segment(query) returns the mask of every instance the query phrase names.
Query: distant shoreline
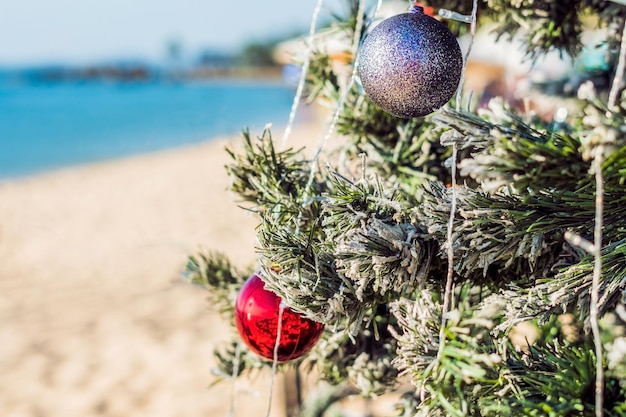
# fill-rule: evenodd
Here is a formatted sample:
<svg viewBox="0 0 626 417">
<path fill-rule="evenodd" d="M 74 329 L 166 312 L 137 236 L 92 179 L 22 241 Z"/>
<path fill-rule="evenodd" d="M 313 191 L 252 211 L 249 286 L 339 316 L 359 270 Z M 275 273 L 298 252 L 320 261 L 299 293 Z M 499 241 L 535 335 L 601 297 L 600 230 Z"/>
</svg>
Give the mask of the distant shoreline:
<svg viewBox="0 0 626 417">
<path fill-rule="evenodd" d="M 204 79 L 227 78 L 232 78 L 249 79 L 253 78 L 258 79 L 280 79 L 282 76 L 282 67 L 273 66 L 271 67 L 243 67 L 221 68 L 194 68 L 192 71 L 188 72 L 185 78 L 190 79 Z"/>
<path fill-rule="evenodd" d="M 7 71 L 0 75 L 0 80 L 37 83 L 94 82 L 98 81 L 136 83 L 162 81 L 166 82 L 173 81 L 178 82 L 204 80 L 227 79 L 239 79 L 280 80 L 283 75 L 283 66 L 254 67 L 250 66 L 210 66 L 174 67 L 164 68 L 151 66 L 143 64 L 133 65 L 100 65 L 80 67 L 66 67 L 56 66 Z"/>
</svg>

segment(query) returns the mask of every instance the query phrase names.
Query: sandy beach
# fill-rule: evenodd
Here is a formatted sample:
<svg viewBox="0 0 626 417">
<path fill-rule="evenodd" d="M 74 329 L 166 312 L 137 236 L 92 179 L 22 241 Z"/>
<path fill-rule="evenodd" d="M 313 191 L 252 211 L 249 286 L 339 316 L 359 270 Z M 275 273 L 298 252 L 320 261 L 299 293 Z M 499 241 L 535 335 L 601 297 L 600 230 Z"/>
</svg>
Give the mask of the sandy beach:
<svg viewBox="0 0 626 417">
<path fill-rule="evenodd" d="M 237 207 L 236 197 L 228 191 L 229 180 L 223 167 L 229 160 L 223 146 L 241 139 L 237 136 L 161 152 L 66 169 L 0 184 L 0 415 L 4 417 L 134 416 L 167 417 L 226 416 L 230 407 L 232 385 L 226 383 L 210 388 L 213 347 L 226 339 L 231 327 L 212 312 L 205 298 L 205 290 L 182 281 L 180 274 L 187 257 L 202 248 L 222 251 L 237 265 L 255 267 L 254 238 L 255 217 Z M 261 375 L 255 382 L 238 384 L 236 416 L 259 415 L 267 410 L 268 379 Z M 312 142 L 313 148 L 322 133 L 321 127 L 306 125 L 296 127 L 291 139 L 296 143 Z M 281 389 L 275 390 L 271 416 L 283 416 Z M 277 130 L 273 136 L 279 139 L 282 131 Z"/>
</svg>

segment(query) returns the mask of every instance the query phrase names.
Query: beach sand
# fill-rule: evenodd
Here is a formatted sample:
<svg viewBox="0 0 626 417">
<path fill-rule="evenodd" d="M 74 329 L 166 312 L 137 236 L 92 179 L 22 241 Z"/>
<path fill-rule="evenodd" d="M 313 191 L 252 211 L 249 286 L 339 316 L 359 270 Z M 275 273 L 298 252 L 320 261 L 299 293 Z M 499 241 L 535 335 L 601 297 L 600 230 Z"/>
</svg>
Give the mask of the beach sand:
<svg viewBox="0 0 626 417">
<path fill-rule="evenodd" d="M 237 136 L 172 150 L 66 169 L 37 176 L 0 183 L 0 411 L 2 417 L 138 416 L 161 417 L 227 416 L 231 403 L 233 386 L 229 382 L 212 387 L 213 348 L 228 338 L 232 328 L 211 310 L 206 300 L 206 290 L 185 282 L 180 275 L 188 255 L 204 248 L 221 251 L 240 267 L 255 268 L 255 217 L 237 206 L 236 197 L 228 191 L 229 180 L 223 167 L 229 160 L 223 145 L 242 140 Z M 264 415 L 268 407 L 269 375 L 261 374 L 253 382 L 238 381 L 236 416 Z M 290 143 L 318 143 L 323 127 L 305 124 L 295 129 Z M 270 414 L 275 417 L 285 415 L 279 377 Z"/>
</svg>

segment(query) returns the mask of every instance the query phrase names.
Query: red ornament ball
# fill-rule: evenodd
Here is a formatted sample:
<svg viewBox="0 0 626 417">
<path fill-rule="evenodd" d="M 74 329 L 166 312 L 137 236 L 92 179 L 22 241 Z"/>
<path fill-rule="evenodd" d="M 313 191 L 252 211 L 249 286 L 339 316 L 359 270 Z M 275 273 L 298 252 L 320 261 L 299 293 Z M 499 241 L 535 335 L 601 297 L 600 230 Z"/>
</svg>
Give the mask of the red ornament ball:
<svg viewBox="0 0 626 417">
<path fill-rule="evenodd" d="M 266 359 L 273 360 L 279 325 L 280 310 L 282 301 L 280 297 L 264 288 L 264 283 L 256 272 L 244 283 L 237 297 L 235 308 L 235 323 L 241 338 L 251 350 Z M 308 352 L 316 343 L 324 330 L 324 325 L 304 317 L 299 313 L 292 311 L 289 307 L 283 306 L 281 333 L 277 353 L 277 359 L 280 363 L 298 358 Z"/>
</svg>

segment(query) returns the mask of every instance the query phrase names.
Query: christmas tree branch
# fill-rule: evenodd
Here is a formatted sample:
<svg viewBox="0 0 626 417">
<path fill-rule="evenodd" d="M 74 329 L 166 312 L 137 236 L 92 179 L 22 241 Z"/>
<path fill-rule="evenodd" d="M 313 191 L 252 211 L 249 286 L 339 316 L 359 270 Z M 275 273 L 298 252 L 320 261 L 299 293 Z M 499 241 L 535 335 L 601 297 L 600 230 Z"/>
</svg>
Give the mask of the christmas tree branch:
<svg viewBox="0 0 626 417">
<path fill-rule="evenodd" d="M 521 395 L 517 397 L 506 397 L 504 402 L 511 415 L 570 415 L 593 416 L 597 414 L 594 401 L 595 365 L 596 359 L 593 353 L 592 343 L 588 341 L 579 346 L 573 345 L 556 340 L 550 343 L 540 343 L 529 347 L 527 352 L 512 351 L 507 363 L 512 375 L 516 379 Z M 606 380 L 603 400 L 605 407 L 600 411 L 609 415 L 625 415 L 616 409 L 616 404 L 624 401 L 624 389 L 617 386 L 615 379 Z"/>
<path fill-rule="evenodd" d="M 243 132 L 244 146 L 242 152 L 237 154 L 232 148 L 225 149 L 234 162 L 226 166 L 227 171 L 232 180 L 231 189 L 250 205 L 249 209 L 256 212 L 269 211 L 286 216 L 293 215 L 299 212 L 303 202 L 298 200 L 308 183 L 309 162 L 300 157 L 299 151 L 295 151 L 290 148 L 280 152 L 275 149 L 270 130 L 266 129 L 258 140 L 253 142 L 249 131 Z"/>
<path fill-rule="evenodd" d="M 534 193 L 546 188 L 549 183 L 550 189 L 569 190 L 577 186 L 581 178 L 585 177 L 590 165 L 584 161 L 579 151 L 582 144 L 568 133 L 546 130 L 538 131 L 510 112 L 509 108 L 500 101 L 493 99 L 490 103 L 491 111 L 483 113 L 483 117 L 478 117 L 470 114 L 446 110 L 436 117 L 439 122 L 452 127 L 462 134 L 457 136 L 449 135 L 442 139 L 446 145 L 452 141 L 462 147 L 471 149 L 471 156 L 465 158 L 459 164 L 461 176 L 468 176 L 482 185 L 485 191 L 495 192 L 505 187 L 511 187 L 520 192 Z"/>
<path fill-rule="evenodd" d="M 482 398 L 493 396 L 497 389 L 502 389 L 511 382 L 499 377 L 498 370 L 503 359 L 489 333 L 493 325 L 493 311 L 473 312 L 464 296 L 469 295 L 470 286 L 464 286 L 456 297 L 463 300 L 462 305 L 455 305 L 446 315 L 444 331 L 446 342 L 442 348 L 439 334 L 442 310 L 429 292 L 423 292 L 414 300 L 402 299 L 391 304 L 391 310 L 398 322 L 397 329 L 394 334 L 398 341 L 398 355 L 394 362 L 401 372 L 408 375 L 421 396 L 421 403 L 417 406 L 418 415 L 437 415 L 458 416 L 473 415 L 479 412 L 477 407 Z"/>
<path fill-rule="evenodd" d="M 393 391 L 397 385 L 398 371 L 391 362 L 397 347 L 394 339 L 389 332 L 389 327 L 394 319 L 384 307 L 379 307 L 378 311 L 373 311 L 369 314 L 374 317 L 370 327 L 362 329 L 357 335 L 351 336 L 347 329 L 339 328 L 326 338 L 320 342 L 310 358 L 312 364 L 316 365 L 321 372 L 324 380 L 334 385 L 339 385 L 346 382 L 357 389 L 360 394 L 367 396 L 375 396 L 387 392 Z"/>
<path fill-rule="evenodd" d="M 352 182 L 338 175 L 329 176 L 327 193 L 316 198 L 321 206 L 319 218 L 306 229 L 285 228 L 272 216 L 264 216 L 259 232 L 260 252 L 267 271 L 268 287 L 282 296 L 291 307 L 327 324 L 335 323 L 344 317 L 358 329 L 365 318 L 365 312 L 401 294 L 413 292 L 427 280 L 435 248 L 433 240 L 429 242 L 425 233 L 404 218 L 408 212 L 406 202 L 402 201 L 403 194 L 394 189 L 388 190 L 378 180 Z"/>
<path fill-rule="evenodd" d="M 437 325 L 441 307 L 426 293 L 415 300 L 402 299 L 392 304 L 392 311 L 398 322 L 394 335 L 398 340 L 398 356 L 393 360 L 403 374 L 408 374 L 422 400 L 416 407 L 417 415 L 422 416 L 438 415 L 455 416 L 477 415 L 484 416 L 523 415 L 570 415 L 593 416 L 595 412 L 594 397 L 595 371 L 595 359 L 592 340 L 582 339 L 576 344 L 564 342 L 559 337 L 539 341 L 523 350 L 515 349 L 506 338 L 493 339 L 493 329 L 498 320 L 498 306 L 481 304 L 477 309 L 467 303 L 469 294 L 459 294 L 457 299 L 466 300 L 450 311 L 445 331 L 447 341 L 439 360 L 434 360 L 440 344 L 437 339 Z M 624 415 L 616 411 L 624 401 L 626 390 L 612 376 L 604 382 L 603 398 L 604 410 L 608 415 Z"/>
<path fill-rule="evenodd" d="M 237 271 L 225 255 L 218 252 L 207 252 L 189 256 L 183 276 L 192 283 L 204 287 L 208 292 L 208 298 L 210 303 L 216 310 L 231 320 L 233 316 L 234 295 L 244 283 L 248 276 Z"/>
<path fill-rule="evenodd" d="M 583 255 L 579 253 L 580 261 L 564 268 L 552 278 L 539 281 L 537 285 L 526 290 L 520 289 L 506 290 L 485 300 L 486 304 L 497 303 L 501 305 L 505 318 L 496 328 L 497 331 L 505 331 L 518 323 L 532 319 L 537 317 L 542 324 L 549 320 L 551 316 L 567 311 L 578 311 L 580 320 L 589 325 L 590 292 L 593 279 L 595 261 L 593 256 L 588 254 Z M 626 283 L 626 240 L 604 246 L 602 250 L 602 271 L 601 278 L 598 283 L 598 313 L 600 317 L 613 310 L 622 298 Z"/>
</svg>

